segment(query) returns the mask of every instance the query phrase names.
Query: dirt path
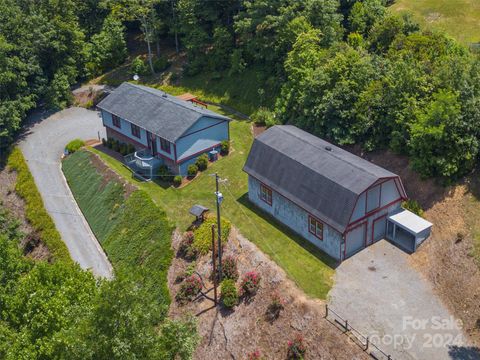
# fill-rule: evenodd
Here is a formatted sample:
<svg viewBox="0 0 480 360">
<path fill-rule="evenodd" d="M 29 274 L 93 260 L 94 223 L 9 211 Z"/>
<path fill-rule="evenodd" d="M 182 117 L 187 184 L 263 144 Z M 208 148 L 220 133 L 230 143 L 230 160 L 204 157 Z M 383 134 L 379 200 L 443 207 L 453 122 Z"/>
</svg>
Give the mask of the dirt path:
<svg viewBox="0 0 480 360">
<path fill-rule="evenodd" d="M 234 230 L 225 250 L 225 256 L 230 255 L 236 256 L 240 275 L 255 269 L 262 275 L 261 288 L 251 302 L 243 302 L 232 312 L 222 310 L 210 309 L 198 316 L 199 332 L 202 340 L 195 354 L 195 359 L 246 359 L 248 354 L 258 349 L 266 359 L 283 359 L 286 355 L 288 341 L 294 338 L 296 334 L 301 334 L 305 340 L 307 347 L 306 359 L 369 359 L 360 347 L 350 342 L 348 338 L 324 318 L 325 303 L 321 301 L 309 299 L 288 279 L 283 271 L 254 245 Z M 211 307 L 212 302 L 204 299 L 182 306 L 172 302 L 169 314 L 174 317 L 181 317 L 188 313 L 196 314 Z M 266 320 L 265 314 L 273 293 L 278 293 L 285 302 L 285 308 L 278 319 L 272 322 Z M 169 286 L 174 297 L 179 285 L 175 283 L 176 276 L 184 272 L 188 264 L 183 259 L 175 258 L 169 272 Z M 207 278 L 211 268 L 210 255 L 197 260 L 196 268 L 203 278 Z M 181 238 L 177 232 L 173 238 L 173 247 L 177 248 Z"/>
</svg>

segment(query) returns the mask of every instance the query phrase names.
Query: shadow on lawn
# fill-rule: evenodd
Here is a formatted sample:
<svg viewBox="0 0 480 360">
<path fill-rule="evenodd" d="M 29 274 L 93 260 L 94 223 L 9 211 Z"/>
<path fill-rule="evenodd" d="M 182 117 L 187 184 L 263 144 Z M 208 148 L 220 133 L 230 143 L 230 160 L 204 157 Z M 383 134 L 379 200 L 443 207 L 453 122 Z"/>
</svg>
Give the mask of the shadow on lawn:
<svg viewBox="0 0 480 360">
<path fill-rule="evenodd" d="M 248 198 L 248 193 L 246 193 L 237 199 L 238 203 L 244 206 L 262 218 L 267 222 L 283 233 L 313 255 L 319 260 L 334 270 L 340 263 L 334 259 L 311 243 L 303 238 L 269 214 L 254 205 Z"/>
</svg>

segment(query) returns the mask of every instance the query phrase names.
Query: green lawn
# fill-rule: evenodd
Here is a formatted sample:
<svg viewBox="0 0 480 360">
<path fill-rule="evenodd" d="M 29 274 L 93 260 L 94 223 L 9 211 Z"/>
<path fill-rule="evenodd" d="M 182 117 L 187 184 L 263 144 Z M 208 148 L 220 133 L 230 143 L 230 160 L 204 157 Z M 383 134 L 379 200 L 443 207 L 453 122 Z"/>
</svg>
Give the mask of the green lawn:
<svg viewBox="0 0 480 360">
<path fill-rule="evenodd" d="M 395 11 L 408 11 L 412 13 L 419 23 L 427 28 L 443 30 L 464 44 L 476 43 L 480 42 L 480 1 L 476 0 L 397 0 L 391 8 Z"/>
<path fill-rule="evenodd" d="M 247 175 L 241 170 L 244 164 L 253 139 L 251 133 L 251 123 L 238 121 L 232 121 L 231 126 L 232 153 L 211 166 L 202 174 L 188 185 L 180 189 L 176 189 L 172 187 L 165 188 L 153 182 L 139 182 L 132 178 L 130 171 L 119 162 L 105 154 L 93 149 L 109 166 L 150 195 L 152 199 L 165 209 L 169 218 L 181 229 L 186 229 L 193 219 L 188 213 L 188 208 L 197 203 L 215 209 L 215 199 L 214 195 L 215 187 L 214 178 L 208 175 L 217 172 L 221 178 L 228 181 L 220 186 L 225 199 L 222 205 L 223 216 L 230 220 L 244 235 L 280 265 L 287 273 L 292 280 L 310 296 L 324 299 L 332 285 L 333 267 L 333 261 L 309 243 L 282 226 L 273 219 L 258 211 L 250 205 L 247 199 Z"/>
</svg>

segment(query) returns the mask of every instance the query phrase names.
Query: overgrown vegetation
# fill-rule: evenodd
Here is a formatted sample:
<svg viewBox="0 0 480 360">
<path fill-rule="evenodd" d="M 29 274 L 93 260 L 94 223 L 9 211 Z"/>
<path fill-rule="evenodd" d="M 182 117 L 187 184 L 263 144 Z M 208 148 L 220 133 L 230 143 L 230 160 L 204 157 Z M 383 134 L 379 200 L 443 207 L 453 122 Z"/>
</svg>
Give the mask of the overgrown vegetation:
<svg viewBox="0 0 480 360">
<path fill-rule="evenodd" d="M 25 236 L 18 228 L 19 219 L 14 219 L 0 206 L 0 303 L 2 310 L 0 332 L 0 358 L 5 360 L 28 359 L 122 359 L 129 358 L 152 359 L 162 359 L 171 358 L 190 359 L 198 341 L 196 334 L 196 322 L 192 319 L 171 321 L 165 320 L 161 322 L 159 332 L 157 319 L 162 319 L 164 310 L 158 303 L 151 301 L 150 290 L 140 285 L 122 272 L 117 272 L 114 280 L 107 281 L 94 278 L 91 272 L 83 270 L 76 264 L 66 261 L 50 263 L 43 261 L 35 261 L 22 255 L 22 250 L 19 246 Z"/>
<path fill-rule="evenodd" d="M 235 281 L 231 279 L 226 279 L 222 281 L 220 288 L 221 293 L 220 298 L 220 300 L 225 307 L 231 309 L 237 305 L 238 303 L 239 298 L 237 289 L 235 283 Z"/>
<path fill-rule="evenodd" d="M 45 209 L 43 201 L 21 151 L 19 148 L 15 148 L 10 155 L 8 159 L 7 166 L 12 170 L 16 171 L 17 175 L 17 180 L 15 186 L 15 190 L 25 201 L 25 211 L 27 219 L 46 245 L 55 260 L 63 262 L 72 262 L 67 248 L 56 228 L 54 223 L 50 216 Z"/>
</svg>

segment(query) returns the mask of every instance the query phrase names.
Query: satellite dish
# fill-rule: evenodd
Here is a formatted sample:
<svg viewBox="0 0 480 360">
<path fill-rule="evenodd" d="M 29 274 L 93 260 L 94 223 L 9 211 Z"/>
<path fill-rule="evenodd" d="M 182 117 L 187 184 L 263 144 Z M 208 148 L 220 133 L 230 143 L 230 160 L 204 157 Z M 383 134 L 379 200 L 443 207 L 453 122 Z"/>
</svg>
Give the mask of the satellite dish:
<svg viewBox="0 0 480 360">
<path fill-rule="evenodd" d="M 133 77 L 133 80 L 138 81 L 139 79 L 139 77 L 136 73 Z"/>
</svg>

